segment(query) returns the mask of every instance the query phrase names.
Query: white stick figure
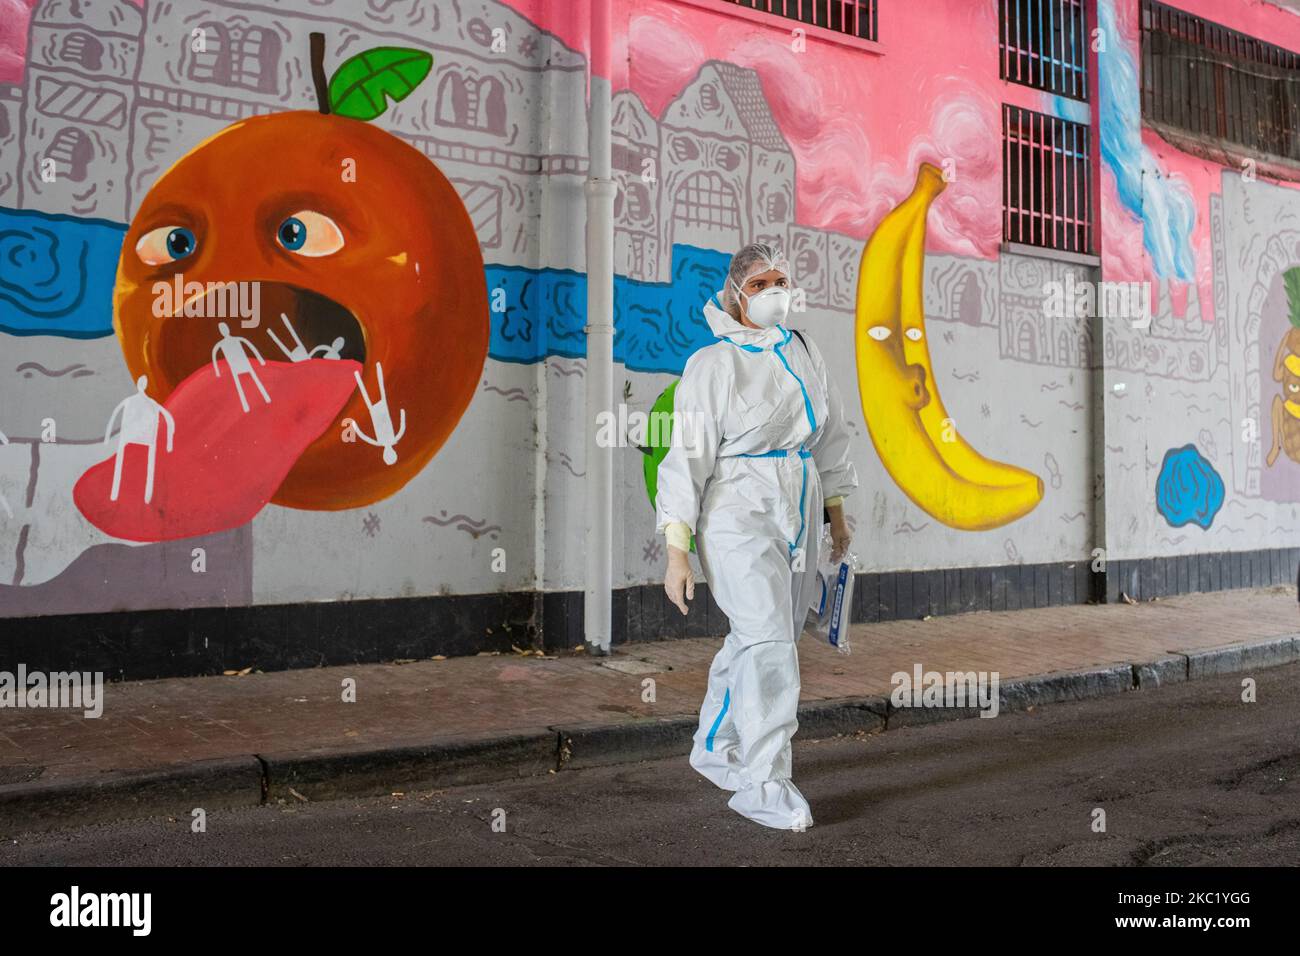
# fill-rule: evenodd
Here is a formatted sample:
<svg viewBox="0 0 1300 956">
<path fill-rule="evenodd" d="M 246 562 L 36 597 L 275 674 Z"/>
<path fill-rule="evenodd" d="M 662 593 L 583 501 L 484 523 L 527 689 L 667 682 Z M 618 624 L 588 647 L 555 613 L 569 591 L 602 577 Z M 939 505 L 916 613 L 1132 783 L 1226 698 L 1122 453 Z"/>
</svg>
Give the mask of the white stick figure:
<svg viewBox="0 0 1300 956">
<path fill-rule="evenodd" d="M 360 438 L 367 443 L 383 449 L 384 464 L 393 465 L 398 458 L 394 447 L 405 432 L 406 421 L 404 408 L 400 410 L 400 428 L 394 433 L 391 415 L 387 402 L 381 362 L 376 362 L 376 369 L 379 391 L 379 402 L 371 402 L 361 378 L 359 370 L 354 371 L 354 376 L 361 394 L 369 410 L 375 432 L 375 438 L 368 437 L 354 420 L 353 427 Z"/>
<path fill-rule="evenodd" d="M 335 338 L 330 345 L 319 345 L 312 349 L 310 353 L 310 357 L 315 358 L 318 351 L 322 353 L 322 358 L 329 360 L 341 360 L 341 352 L 345 343 L 345 339 L 341 336 Z"/>
<path fill-rule="evenodd" d="M 170 453 L 173 449 L 175 426 L 174 418 L 166 408 L 146 394 L 147 376 L 141 375 L 136 381 L 137 393 L 125 399 L 117 405 L 110 416 L 105 435 L 105 445 L 110 443 L 114 421 L 120 412 L 122 417 L 119 433 L 110 500 L 118 501 L 125 449 L 128 444 L 139 444 L 148 448 L 148 461 L 144 500 L 146 504 L 151 502 L 154 482 L 158 432 L 158 419 L 160 415 L 165 419 L 168 431 L 166 451 Z"/>
<path fill-rule="evenodd" d="M 318 345 L 308 352 L 286 314 L 281 313 L 282 322 L 295 342 L 293 349 L 287 349 L 271 328 L 267 328 L 268 334 L 289 360 L 296 363 L 303 362 L 315 357 L 319 351 L 325 359 L 336 360 L 341 359 L 341 351 L 346 340 L 342 337 L 336 337 L 330 345 Z"/>
<path fill-rule="evenodd" d="M 268 334 L 290 361 L 295 363 L 308 360 L 310 356 L 287 316 L 281 312 L 282 322 L 295 343 L 293 349 L 287 349 L 269 326 L 267 330 Z"/>
<path fill-rule="evenodd" d="M 0 506 L 11 520 L 13 517 L 13 513 L 2 491 L 0 491 Z M 8 445 L 9 441 L 2 431 L 0 431 L 0 445 Z"/>
<path fill-rule="evenodd" d="M 222 321 L 218 327 L 222 337 L 212 350 L 212 362 L 217 378 L 221 376 L 218 360 L 218 353 L 227 360 L 244 413 L 249 412 L 249 406 L 240 382 L 240 376 L 246 374 L 251 378 L 267 404 L 272 401 L 256 374 L 244 351 L 245 347 L 256 357 L 260 365 L 266 365 L 265 360 L 251 341 L 240 336 L 231 336 L 228 325 Z"/>
</svg>

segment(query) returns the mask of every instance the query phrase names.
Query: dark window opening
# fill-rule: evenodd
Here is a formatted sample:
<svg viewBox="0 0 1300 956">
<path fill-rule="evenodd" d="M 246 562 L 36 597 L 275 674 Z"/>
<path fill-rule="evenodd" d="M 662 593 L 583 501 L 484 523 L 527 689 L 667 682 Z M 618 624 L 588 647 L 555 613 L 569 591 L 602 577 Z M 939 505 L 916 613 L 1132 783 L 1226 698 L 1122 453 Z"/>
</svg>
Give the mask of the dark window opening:
<svg viewBox="0 0 1300 956">
<path fill-rule="evenodd" d="M 1153 124 L 1247 152 L 1300 161 L 1300 55 L 1153 0 L 1142 0 L 1141 89 L 1143 119 Z"/>
<path fill-rule="evenodd" d="M 747 8 L 780 16 L 803 23 L 828 29 L 846 35 L 874 41 L 878 40 L 878 0 L 722 0 Z"/>
</svg>

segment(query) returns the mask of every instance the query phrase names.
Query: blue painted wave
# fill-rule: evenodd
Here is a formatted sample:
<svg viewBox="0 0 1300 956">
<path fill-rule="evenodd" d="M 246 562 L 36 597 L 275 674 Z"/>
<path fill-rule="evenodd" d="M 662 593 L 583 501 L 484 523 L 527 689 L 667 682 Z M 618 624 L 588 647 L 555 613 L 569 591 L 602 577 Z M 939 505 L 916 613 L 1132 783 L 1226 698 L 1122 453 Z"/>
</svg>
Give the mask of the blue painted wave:
<svg viewBox="0 0 1300 956">
<path fill-rule="evenodd" d="M 75 338 L 93 338 L 112 334 L 112 293 L 119 254 L 126 226 L 111 222 L 0 208 L 0 305 L 0 331 L 21 335 L 49 334 Z"/>
<path fill-rule="evenodd" d="M 671 282 L 663 283 L 646 282 L 615 276 L 614 315 L 615 333 L 614 358 L 632 371 L 680 374 L 691 353 L 714 340 L 701 311 L 709 296 L 723 287 L 729 257 L 722 253 L 679 244 L 673 248 Z M 487 266 L 486 273 L 490 301 L 504 301 L 504 308 L 492 314 L 491 357 L 504 361 L 533 363 L 548 355 L 585 357 L 586 274 L 557 269 L 537 270 L 505 266 Z"/>
<path fill-rule="evenodd" d="M 115 223 L 0 208 L 0 300 L 7 306 L 0 314 L 0 331 L 16 334 L 93 338 L 112 334 L 112 290 L 126 226 Z M 710 295 L 723 287 L 728 260 L 727 254 L 679 244 L 673 248 L 671 282 L 645 282 L 615 276 L 615 359 L 634 371 L 680 374 L 692 352 L 714 340 L 700 311 Z M 490 357 L 502 361 L 532 364 L 548 356 L 585 357 L 586 275 L 570 270 L 488 265 L 485 270 L 490 302 L 502 306 L 491 311 Z"/>
</svg>

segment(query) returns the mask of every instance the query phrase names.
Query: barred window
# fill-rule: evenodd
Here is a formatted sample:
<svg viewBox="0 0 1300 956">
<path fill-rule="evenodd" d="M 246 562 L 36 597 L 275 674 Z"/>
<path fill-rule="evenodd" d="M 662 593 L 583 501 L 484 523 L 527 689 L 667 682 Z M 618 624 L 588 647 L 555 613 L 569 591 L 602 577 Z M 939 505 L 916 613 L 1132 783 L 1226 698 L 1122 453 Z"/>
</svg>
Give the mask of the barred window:
<svg viewBox="0 0 1300 956">
<path fill-rule="evenodd" d="M 189 64 L 188 72 L 191 79 L 215 82 L 221 84 L 228 84 L 230 80 L 230 39 L 226 26 L 215 22 L 205 22 L 200 28 L 204 42 L 201 50 L 194 52 Z"/>
<path fill-rule="evenodd" d="M 1142 115 L 1148 123 L 1228 146 L 1295 161 L 1300 159 L 1300 55 L 1184 12 L 1156 0 L 1142 0 Z"/>
<path fill-rule="evenodd" d="M 1087 62 L 1090 43 L 1085 0 L 999 0 L 1000 45 L 1000 74 L 1002 79 L 1075 99 L 1086 100 L 1088 87 Z"/>
<path fill-rule="evenodd" d="M 673 209 L 673 218 L 688 225 L 699 225 L 729 229 L 739 228 L 740 223 L 739 208 L 735 190 L 718 174 L 707 171 L 697 171 L 680 185 L 676 191 Z"/>
<path fill-rule="evenodd" d="M 214 22 L 206 22 L 201 25 L 204 41 L 204 49 L 194 52 L 187 70 L 191 79 L 212 82 L 225 86 L 234 86 L 270 94 L 277 90 L 281 45 L 279 35 L 267 28 L 250 28 L 229 30 L 225 25 Z"/>
<path fill-rule="evenodd" d="M 229 82 L 233 85 L 261 92 L 275 92 L 277 88 L 277 72 L 281 50 L 280 36 L 272 30 L 265 28 L 245 28 L 235 39 L 230 52 L 230 77 Z"/>
<path fill-rule="evenodd" d="M 1003 110 L 1003 231 L 1004 241 L 1088 255 L 1093 253 L 1092 203 L 1089 126 L 1004 103 Z"/>
<path fill-rule="evenodd" d="M 445 74 L 438 88 L 436 114 L 437 122 L 443 125 L 504 135 L 506 124 L 506 112 L 503 83 L 495 77 L 474 78 L 452 70 Z"/>
<path fill-rule="evenodd" d="M 878 40 L 878 24 L 877 17 L 879 0 L 722 0 L 739 6 L 784 17 L 851 36 L 874 41 Z"/>
</svg>

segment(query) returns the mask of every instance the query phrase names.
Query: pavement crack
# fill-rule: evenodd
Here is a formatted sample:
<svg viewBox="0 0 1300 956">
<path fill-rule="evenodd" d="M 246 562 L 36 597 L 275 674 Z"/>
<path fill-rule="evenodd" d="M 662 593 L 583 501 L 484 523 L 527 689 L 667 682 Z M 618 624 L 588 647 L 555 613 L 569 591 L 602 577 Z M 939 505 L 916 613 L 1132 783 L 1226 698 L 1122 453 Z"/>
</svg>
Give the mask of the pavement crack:
<svg viewBox="0 0 1300 956">
<path fill-rule="evenodd" d="M 269 764 L 259 754 L 252 754 L 253 758 L 257 760 L 261 769 L 260 781 L 261 791 L 261 804 L 265 805 L 269 803 L 270 791 L 270 773 Z"/>
<path fill-rule="evenodd" d="M 564 766 L 572 757 L 572 739 L 562 732 L 557 732 L 557 756 L 556 771 L 564 770 Z"/>
</svg>

